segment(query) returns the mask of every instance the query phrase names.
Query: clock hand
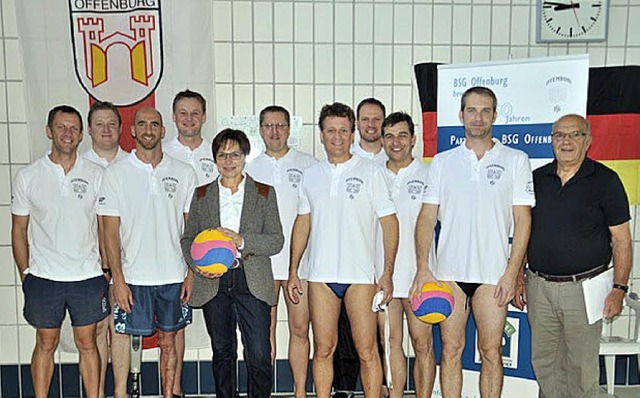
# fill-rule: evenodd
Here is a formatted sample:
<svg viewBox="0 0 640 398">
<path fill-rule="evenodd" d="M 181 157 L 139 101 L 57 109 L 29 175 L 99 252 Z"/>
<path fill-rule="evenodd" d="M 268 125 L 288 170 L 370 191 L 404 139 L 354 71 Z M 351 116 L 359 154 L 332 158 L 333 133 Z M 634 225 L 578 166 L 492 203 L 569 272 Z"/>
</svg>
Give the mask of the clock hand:
<svg viewBox="0 0 640 398">
<path fill-rule="evenodd" d="M 573 3 L 572 1 L 572 4 L 560 4 L 554 7 L 553 10 L 556 11 L 560 11 L 564 10 L 573 9 L 575 14 L 575 9 L 578 8 L 580 8 L 580 4 L 578 3 Z"/>
<path fill-rule="evenodd" d="M 572 6 L 573 13 L 577 23 L 577 27 L 579 27 L 581 26 L 577 13 L 576 8 L 579 8 L 580 4 L 578 2 L 574 3 L 575 2 L 571 1 L 570 2 L 573 7 Z"/>
<path fill-rule="evenodd" d="M 555 2 L 547 1 L 545 1 L 544 0 L 543 5 L 558 6 L 566 6 L 569 4 L 565 3 Z"/>
</svg>

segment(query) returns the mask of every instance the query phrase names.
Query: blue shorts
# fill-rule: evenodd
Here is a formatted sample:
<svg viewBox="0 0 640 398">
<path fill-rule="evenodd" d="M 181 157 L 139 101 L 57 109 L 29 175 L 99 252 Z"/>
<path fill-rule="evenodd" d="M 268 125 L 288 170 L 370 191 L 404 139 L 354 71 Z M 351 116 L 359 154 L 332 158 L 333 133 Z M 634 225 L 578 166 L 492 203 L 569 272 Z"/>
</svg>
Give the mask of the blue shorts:
<svg viewBox="0 0 640 398">
<path fill-rule="evenodd" d="M 191 322 L 192 317 L 191 308 L 186 304 L 182 304 L 180 297 L 182 282 L 173 284 L 150 286 L 128 285 L 132 293 L 134 303 L 131 307 L 131 312 L 127 313 L 119 308 L 118 304 L 114 304 L 114 330 L 118 333 L 147 336 L 151 335 L 158 329 L 165 332 L 172 332 L 183 328 Z"/>
<path fill-rule="evenodd" d="M 65 282 L 54 281 L 27 274 L 22 285 L 24 296 L 24 303 L 23 314 L 28 323 L 35 328 L 60 328 L 68 310 L 72 326 L 77 327 L 93 324 L 105 318 L 111 312 L 108 300 L 108 282 L 103 275 L 81 281 Z"/>
</svg>

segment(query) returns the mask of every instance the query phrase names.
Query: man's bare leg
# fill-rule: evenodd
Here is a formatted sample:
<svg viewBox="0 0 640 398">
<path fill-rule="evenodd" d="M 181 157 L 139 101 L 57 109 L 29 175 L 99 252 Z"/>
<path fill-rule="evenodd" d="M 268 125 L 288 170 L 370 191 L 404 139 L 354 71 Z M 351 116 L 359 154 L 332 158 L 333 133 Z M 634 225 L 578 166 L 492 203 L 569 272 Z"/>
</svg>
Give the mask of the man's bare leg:
<svg viewBox="0 0 640 398">
<path fill-rule="evenodd" d="M 182 395 L 181 381 L 182 371 L 185 349 L 185 328 L 177 330 L 175 339 L 176 361 L 175 373 L 173 387 L 173 394 L 178 396 Z"/>
<path fill-rule="evenodd" d="M 105 383 L 107 368 L 109 357 L 108 339 L 109 319 L 109 315 L 102 320 L 98 322 L 96 332 L 96 342 L 100 358 L 100 370 L 99 393 L 100 398 L 105 398 Z"/>
<path fill-rule="evenodd" d="M 391 367 L 393 388 L 389 389 L 391 398 L 402 398 L 406 384 L 407 371 L 406 358 L 402 345 L 403 341 L 403 311 L 401 299 L 395 297 L 389 304 L 386 311 L 389 317 L 389 324 L 390 333 L 389 337 L 390 353 L 390 363 Z M 386 343 L 385 328 L 385 313 L 378 313 L 378 326 L 383 345 Z M 387 364 L 383 360 L 383 367 L 385 378 L 388 373 Z M 389 379 L 386 384 L 389 385 Z"/>
<path fill-rule="evenodd" d="M 288 357 L 294 380 L 294 398 L 302 398 L 306 397 L 306 384 L 310 351 L 309 328 L 308 284 L 305 280 L 301 280 L 302 294 L 299 299 L 299 304 L 293 304 L 288 298 L 286 294 L 284 296 L 288 312 L 289 336 L 289 348 Z"/>
<path fill-rule="evenodd" d="M 176 364 L 176 351 L 175 347 L 176 341 L 176 332 L 165 332 L 158 329 L 158 344 L 160 348 L 160 370 L 163 389 L 163 398 L 172 398 Z"/>
<path fill-rule="evenodd" d="M 313 378 L 316 390 L 316 394 L 318 398 L 329 398 L 331 394 L 331 390 L 333 378 L 333 356 L 337 343 L 337 330 L 341 301 L 331 290 L 325 283 L 309 282 L 308 285 L 310 320 L 313 328 L 314 342 L 313 373 Z"/>
<path fill-rule="evenodd" d="M 130 336 L 126 334 L 115 333 L 114 318 L 111 314 L 108 318 L 109 323 L 110 353 L 114 383 L 114 398 L 127 398 L 127 384 L 130 366 Z M 109 285 L 109 293 L 112 315 L 114 302 L 113 297 L 113 285 Z"/>
<path fill-rule="evenodd" d="M 426 398 L 432 396 L 432 391 L 434 386 L 436 370 L 435 359 L 433 348 L 432 326 L 419 320 L 412 312 L 409 299 L 402 299 L 403 312 L 406 313 L 408 326 L 415 354 L 415 359 L 413 375 L 416 393 L 416 398 Z"/>
<path fill-rule="evenodd" d="M 507 312 L 507 306 L 501 307 L 497 306 L 497 299 L 493 297 L 496 286 L 492 285 L 481 285 L 474 295 L 472 300 L 474 317 L 476 322 L 478 333 L 478 348 L 482 361 L 482 365 L 480 375 L 480 392 L 482 397 L 501 397 L 503 382 L 503 370 L 501 350 L 502 339 Z"/>
<path fill-rule="evenodd" d="M 79 367 L 87 397 L 91 398 L 99 396 L 100 375 L 100 357 L 96 343 L 96 332 L 97 324 L 89 324 L 91 325 L 73 327 L 74 340 L 79 352 Z"/>
<path fill-rule="evenodd" d="M 50 385 L 54 370 L 54 353 L 59 343 L 60 335 L 60 328 L 56 329 L 36 329 L 36 344 L 33 351 L 31 361 L 31 367 L 32 379 L 36 398 L 44 398 L 48 396 Z"/>
<path fill-rule="evenodd" d="M 454 309 L 449 317 L 440 324 L 442 343 L 442 352 L 440 374 L 441 388 L 445 397 L 457 397 L 461 396 L 462 386 L 462 371 L 461 358 L 465 343 L 466 325 L 470 310 L 469 307 L 465 308 L 467 296 L 455 282 L 447 282 L 451 288 L 455 299 Z"/>
<path fill-rule="evenodd" d="M 345 304 L 351 327 L 353 339 L 360 359 L 361 367 L 361 379 L 364 391 L 366 397 L 379 397 L 382 383 L 382 369 L 378 350 L 377 333 L 377 314 L 372 311 L 371 308 L 373 297 L 376 292 L 376 286 L 372 284 L 352 284 L 348 289 L 344 298 Z"/>
</svg>

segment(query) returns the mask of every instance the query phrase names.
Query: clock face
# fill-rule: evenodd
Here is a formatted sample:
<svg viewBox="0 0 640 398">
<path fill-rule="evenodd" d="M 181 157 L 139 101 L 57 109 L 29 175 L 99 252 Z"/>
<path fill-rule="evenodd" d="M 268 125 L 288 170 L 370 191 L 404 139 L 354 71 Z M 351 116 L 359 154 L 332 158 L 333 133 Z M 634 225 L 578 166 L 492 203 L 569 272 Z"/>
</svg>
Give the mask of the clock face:
<svg viewBox="0 0 640 398">
<path fill-rule="evenodd" d="M 606 36 L 608 7 L 608 1 L 577 1 L 561 0 L 559 1 L 539 1 L 538 8 L 538 38 L 540 42 L 574 42 L 606 40 Z"/>
</svg>

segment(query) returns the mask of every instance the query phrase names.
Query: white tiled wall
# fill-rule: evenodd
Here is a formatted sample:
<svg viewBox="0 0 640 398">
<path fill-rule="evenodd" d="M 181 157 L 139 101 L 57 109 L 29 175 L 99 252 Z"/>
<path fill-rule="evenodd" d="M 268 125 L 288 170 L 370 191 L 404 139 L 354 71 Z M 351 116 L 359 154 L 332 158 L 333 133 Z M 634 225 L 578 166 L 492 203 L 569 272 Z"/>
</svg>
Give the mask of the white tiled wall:
<svg viewBox="0 0 640 398">
<path fill-rule="evenodd" d="M 279 103 L 304 119 L 306 137 L 313 137 L 304 143 L 304 149 L 323 158 L 314 125 L 318 111 L 323 104 L 335 100 L 355 104 L 366 96 L 376 95 L 392 110 L 404 110 L 412 113 L 419 124 L 421 113 L 411 66 L 419 62 L 474 62 L 490 60 L 584 53 L 590 53 L 592 66 L 606 66 L 640 64 L 640 0 L 612 0 L 609 39 L 606 43 L 566 45 L 544 45 L 535 43 L 535 0 L 476 0 L 392 1 L 388 0 L 245 1 L 212 0 L 214 4 L 214 26 L 211 39 L 215 44 L 215 68 L 217 116 L 256 113 L 267 104 Z M 33 331 L 25 325 L 21 315 L 22 294 L 16 278 L 10 251 L 10 223 L 9 196 L 11 180 L 17 169 L 30 162 L 25 113 L 25 98 L 14 7 L 17 0 L 0 0 L 0 304 L 0 364 L 28 363 L 33 343 Z M 280 311 L 278 358 L 285 358 L 287 330 L 284 311 Z M 640 291 L 640 256 L 636 255 L 634 261 L 634 289 Z M 640 221 L 634 224 L 634 249 L 640 253 Z M 629 330 L 628 317 L 622 317 L 613 329 Z M 209 358 L 208 352 L 188 353 L 188 358 Z M 640 210 L 633 208 L 635 219 L 640 219 Z"/>
</svg>

